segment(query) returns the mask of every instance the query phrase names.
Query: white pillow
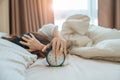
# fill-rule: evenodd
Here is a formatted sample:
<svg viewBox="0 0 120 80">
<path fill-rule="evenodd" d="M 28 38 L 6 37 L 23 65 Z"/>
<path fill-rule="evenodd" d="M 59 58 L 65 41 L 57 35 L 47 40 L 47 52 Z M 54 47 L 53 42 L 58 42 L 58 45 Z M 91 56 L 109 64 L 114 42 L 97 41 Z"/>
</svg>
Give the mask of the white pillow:
<svg viewBox="0 0 120 80">
<path fill-rule="evenodd" d="M 26 71 L 26 70 L 29 66 L 30 65 L 36 60 L 36 56 L 34 55 L 33 55 L 27 51 L 23 48 L 17 45 L 6 40 L 0 39 L 0 80 L 27 80 L 25 79 Z"/>
<path fill-rule="evenodd" d="M 112 29 L 108 28 L 105 28 L 101 26 L 97 26 L 91 25 L 89 28 L 88 33 L 87 33 L 89 37 L 93 40 L 94 44 L 94 45 L 101 41 L 111 39 L 120 39 L 120 30 Z"/>
</svg>

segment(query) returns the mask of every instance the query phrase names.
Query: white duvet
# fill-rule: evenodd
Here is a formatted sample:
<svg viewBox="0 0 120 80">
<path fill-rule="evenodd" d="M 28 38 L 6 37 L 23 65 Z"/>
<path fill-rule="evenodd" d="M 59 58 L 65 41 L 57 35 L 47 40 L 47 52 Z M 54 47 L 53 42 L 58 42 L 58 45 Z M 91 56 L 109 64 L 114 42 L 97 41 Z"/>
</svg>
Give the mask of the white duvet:
<svg viewBox="0 0 120 80">
<path fill-rule="evenodd" d="M 104 60 L 115 61 L 120 62 L 120 31 L 115 29 L 104 28 L 100 26 L 95 26 L 91 25 L 88 30 L 88 33 L 87 33 L 90 39 L 92 39 L 93 43 L 91 47 L 73 47 L 70 52 L 71 54 L 78 55 L 85 58 L 99 59 Z"/>
<path fill-rule="evenodd" d="M 89 25 L 89 21 L 90 21 L 88 16 L 83 15 L 79 14 L 75 14 L 77 15 L 74 15 L 69 18 L 63 23 L 62 30 L 61 32 L 64 37 L 67 41 L 69 49 L 69 53 L 71 54 L 78 55 L 81 57 L 86 58 L 99 59 L 104 60 L 115 61 L 120 62 L 120 30 L 105 28 L 101 26 L 99 26 Z"/>
</svg>

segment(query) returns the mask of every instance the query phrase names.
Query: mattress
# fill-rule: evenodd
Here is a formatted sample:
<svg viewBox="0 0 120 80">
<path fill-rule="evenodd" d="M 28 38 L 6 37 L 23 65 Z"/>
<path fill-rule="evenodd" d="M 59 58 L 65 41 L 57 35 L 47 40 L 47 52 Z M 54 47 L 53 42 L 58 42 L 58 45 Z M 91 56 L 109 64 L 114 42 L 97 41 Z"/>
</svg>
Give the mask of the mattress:
<svg viewBox="0 0 120 80">
<path fill-rule="evenodd" d="M 26 76 L 27 80 L 120 80 L 120 65 L 119 63 L 115 63 L 103 61 L 97 60 L 98 61 L 94 60 L 84 59 L 74 55 L 70 55 L 69 58 L 69 62 L 68 64 L 63 66 L 64 67 L 48 67 L 45 59 L 39 59 L 27 69 L 27 74 Z"/>
</svg>

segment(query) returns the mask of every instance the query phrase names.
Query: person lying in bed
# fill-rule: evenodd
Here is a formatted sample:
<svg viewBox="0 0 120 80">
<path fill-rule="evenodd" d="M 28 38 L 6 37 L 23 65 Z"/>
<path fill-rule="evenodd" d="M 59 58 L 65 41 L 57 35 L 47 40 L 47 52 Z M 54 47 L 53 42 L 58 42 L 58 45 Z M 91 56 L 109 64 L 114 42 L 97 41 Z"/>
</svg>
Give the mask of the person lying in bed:
<svg viewBox="0 0 120 80">
<path fill-rule="evenodd" d="M 39 58 L 40 57 L 45 57 L 45 53 L 44 53 L 47 47 L 50 45 L 52 46 L 52 49 L 53 53 L 57 53 L 55 54 L 60 53 L 58 54 L 63 53 L 67 54 L 65 53 L 67 53 L 66 48 L 66 41 L 60 34 L 58 30 L 58 27 L 56 25 L 52 24 L 48 24 L 43 26 L 41 26 L 43 27 L 39 29 L 38 32 L 36 32 L 26 33 L 21 36 L 17 36 L 9 38 L 7 38 L 3 37 L 3 38 L 8 40 L 12 42 L 17 44 L 26 49 L 30 52 L 34 54 L 37 54 Z"/>
</svg>

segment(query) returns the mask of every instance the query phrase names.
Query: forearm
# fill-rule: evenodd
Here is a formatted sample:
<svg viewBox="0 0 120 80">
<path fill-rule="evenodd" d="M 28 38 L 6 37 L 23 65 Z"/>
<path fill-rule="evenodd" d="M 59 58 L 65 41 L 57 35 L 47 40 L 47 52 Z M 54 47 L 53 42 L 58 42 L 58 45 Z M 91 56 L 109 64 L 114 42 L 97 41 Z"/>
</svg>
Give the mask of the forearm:
<svg viewBox="0 0 120 80">
<path fill-rule="evenodd" d="M 46 45 L 40 43 L 39 47 L 38 45 L 38 50 L 41 51 L 42 51 L 42 50 Z"/>
<path fill-rule="evenodd" d="M 63 38 L 59 31 L 58 32 L 58 27 L 55 27 L 54 31 L 53 32 L 53 38 L 58 37 Z"/>
</svg>

